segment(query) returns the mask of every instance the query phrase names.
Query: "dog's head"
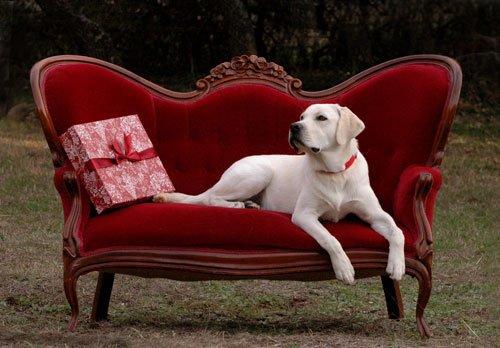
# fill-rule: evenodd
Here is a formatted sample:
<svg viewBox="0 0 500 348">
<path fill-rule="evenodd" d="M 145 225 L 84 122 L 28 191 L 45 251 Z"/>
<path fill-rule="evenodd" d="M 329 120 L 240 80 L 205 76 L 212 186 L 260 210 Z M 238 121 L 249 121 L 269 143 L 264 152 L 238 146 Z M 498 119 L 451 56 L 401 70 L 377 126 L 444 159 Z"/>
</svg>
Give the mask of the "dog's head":
<svg viewBox="0 0 500 348">
<path fill-rule="evenodd" d="M 300 116 L 300 120 L 291 124 L 289 134 L 289 143 L 297 152 L 309 152 L 316 153 L 348 144 L 350 140 L 354 138 L 362 132 L 365 127 L 363 122 L 349 109 L 336 104 L 313 104 L 306 109 Z"/>
</svg>

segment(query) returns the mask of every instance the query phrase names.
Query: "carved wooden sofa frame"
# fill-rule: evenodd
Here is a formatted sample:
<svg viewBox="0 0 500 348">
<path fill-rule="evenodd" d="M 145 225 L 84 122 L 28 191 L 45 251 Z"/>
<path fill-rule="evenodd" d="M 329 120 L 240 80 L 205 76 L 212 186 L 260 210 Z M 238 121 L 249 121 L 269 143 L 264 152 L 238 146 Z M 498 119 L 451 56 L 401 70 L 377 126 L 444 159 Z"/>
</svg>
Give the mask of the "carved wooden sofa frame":
<svg viewBox="0 0 500 348">
<path fill-rule="evenodd" d="M 37 111 L 51 152 L 56 174 L 65 184 L 65 189 L 72 200 L 71 207 L 66 213 L 63 234 L 64 290 L 71 309 L 70 332 L 75 329 L 79 309 L 76 286 L 79 277 L 93 271 L 99 271 L 91 318 L 95 321 L 106 319 L 115 273 L 145 277 L 162 277 L 179 280 L 244 279 L 265 279 L 309 281 L 333 279 L 334 275 L 328 255 L 320 252 L 292 251 L 251 253 L 246 254 L 211 251 L 187 251 L 183 249 L 154 250 L 130 249 L 106 251 L 89 256 L 80 256 L 77 235 L 82 220 L 92 209 L 72 170 L 60 171 L 68 163 L 59 141 L 43 92 L 43 83 L 46 72 L 55 64 L 84 63 L 101 66 L 137 83 L 155 95 L 177 100 L 195 100 L 220 87 L 238 83 L 266 85 L 295 97 L 313 101 L 341 94 L 373 75 L 399 65 L 409 63 L 429 64 L 442 66 L 449 72 L 450 86 L 431 153 L 426 164 L 429 168 L 438 168 L 441 162 L 446 141 L 457 105 L 461 86 L 461 70 L 457 63 L 450 58 L 433 55 L 411 56 L 393 60 L 371 68 L 330 89 L 316 92 L 304 91 L 300 80 L 287 74 L 283 67 L 255 56 L 242 56 L 221 64 L 211 70 L 210 74 L 196 82 L 196 90 L 185 93 L 170 91 L 115 65 L 88 57 L 65 55 L 45 59 L 37 63 L 31 71 L 31 84 Z M 426 201 L 433 184 L 433 174 L 423 171 L 419 176 L 414 188 L 413 199 L 413 212 L 418 228 L 418 237 L 415 243 L 416 256 L 406 258 L 406 273 L 418 280 L 419 290 L 416 311 L 417 328 L 423 336 L 429 336 L 431 331 L 422 317 L 430 296 L 432 283 L 433 238 L 431 226 L 426 214 Z M 391 280 L 385 272 L 388 253 L 380 250 L 345 250 L 356 271 L 356 278 L 379 276 L 382 281 L 389 319 L 403 318 L 404 313 L 399 284 Z"/>
</svg>

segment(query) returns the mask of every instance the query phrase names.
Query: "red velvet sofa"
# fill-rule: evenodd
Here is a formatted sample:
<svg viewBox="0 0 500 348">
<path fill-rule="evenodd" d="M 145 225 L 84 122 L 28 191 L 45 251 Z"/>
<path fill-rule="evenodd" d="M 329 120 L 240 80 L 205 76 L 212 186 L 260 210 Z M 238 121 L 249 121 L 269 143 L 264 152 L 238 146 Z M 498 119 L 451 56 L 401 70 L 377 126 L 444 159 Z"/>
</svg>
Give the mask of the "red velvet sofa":
<svg viewBox="0 0 500 348">
<path fill-rule="evenodd" d="M 392 215 L 405 234 L 407 274 L 417 278 L 419 286 L 416 314 L 418 328 L 423 336 L 431 334 L 422 316 L 430 295 L 433 245 L 431 227 L 436 196 L 442 181 L 439 167 L 461 89 L 461 70 L 456 62 L 446 57 L 433 55 L 410 56 L 390 61 L 367 70 L 332 88 L 317 92 L 304 91 L 300 80 L 287 74 L 281 66 L 256 56 L 240 56 L 213 68 L 209 75 L 197 81 L 195 91 L 183 93 L 167 90 L 115 65 L 92 58 L 66 55 L 53 57 L 38 62 L 31 71 L 31 83 L 38 114 L 50 148 L 55 169 L 54 183 L 61 197 L 65 222 L 63 234 L 64 290 L 71 307 L 70 331 L 75 329 L 78 313 L 76 285 L 79 277 L 94 270 L 99 272 L 92 314 L 93 321 L 106 318 L 115 273 L 186 280 L 262 278 L 311 281 L 335 278 L 329 258 L 315 241 L 291 222 L 290 216 L 272 211 L 235 209 L 178 204 L 143 203 L 97 215 L 77 180 L 57 137 L 74 124 L 133 114 L 139 115 L 177 190 L 189 194 L 199 193 L 211 186 L 231 163 L 247 155 L 293 153 L 286 140 L 289 126 L 307 106 L 313 103 L 339 103 L 352 109 L 365 123 L 366 129 L 359 137 L 360 147 L 369 164 L 371 183 L 384 209 Z M 356 271 L 356 278 L 381 276 L 390 318 L 402 318 L 403 310 L 399 285 L 385 275 L 388 243 L 368 226 L 353 216 L 337 223 L 326 223 L 327 228 L 343 245 Z"/>
</svg>

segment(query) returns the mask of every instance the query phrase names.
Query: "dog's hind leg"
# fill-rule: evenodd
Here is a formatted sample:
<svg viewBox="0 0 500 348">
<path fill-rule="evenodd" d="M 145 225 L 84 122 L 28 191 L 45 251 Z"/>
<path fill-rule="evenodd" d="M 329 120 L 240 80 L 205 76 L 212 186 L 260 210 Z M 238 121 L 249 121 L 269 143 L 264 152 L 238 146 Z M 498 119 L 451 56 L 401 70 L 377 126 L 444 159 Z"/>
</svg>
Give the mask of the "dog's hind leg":
<svg viewBox="0 0 500 348">
<path fill-rule="evenodd" d="M 197 195 L 189 195 L 177 192 L 166 192 L 158 194 L 153 197 L 153 202 L 172 203 L 200 204 L 205 204 L 205 199 L 203 194 Z"/>
<path fill-rule="evenodd" d="M 189 195 L 177 192 L 165 193 L 158 194 L 153 197 L 153 202 L 174 203 L 197 204 L 199 205 L 216 206 L 234 208 L 245 208 L 245 203 L 238 201 L 228 201 L 215 196 L 210 195 L 208 191 L 207 191 L 199 195 Z"/>
<path fill-rule="evenodd" d="M 266 188 L 272 178 L 273 173 L 271 168 L 264 159 L 258 156 L 247 157 L 236 162 L 224 172 L 219 181 L 212 187 L 206 191 L 198 195 L 188 195 L 176 192 L 170 193 L 163 193 L 156 195 L 152 200 L 156 202 L 171 202 L 217 206 L 235 208 L 259 208 L 255 202 L 248 201 L 253 197 L 257 195 Z"/>
</svg>

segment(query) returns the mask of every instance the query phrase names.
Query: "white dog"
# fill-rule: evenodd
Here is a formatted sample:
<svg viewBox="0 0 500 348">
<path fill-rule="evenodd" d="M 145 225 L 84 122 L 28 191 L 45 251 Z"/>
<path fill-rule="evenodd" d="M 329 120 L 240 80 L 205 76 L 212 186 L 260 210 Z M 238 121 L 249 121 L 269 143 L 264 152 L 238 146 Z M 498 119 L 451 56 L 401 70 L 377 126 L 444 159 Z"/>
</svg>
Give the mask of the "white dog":
<svg viewBox="0 0 500 348">
<path fill-rule="evenodd" d="M 334 104 L 316 104 L 308 107 L 301 116 L 299 121 L 291 125 L 289 135 L 289 144 L 304 155 L 260 155 L 243 158 L 229 167 L 215 185 L 200 195 L 192 196 L 179 193 L 162 193 L 154 197 L 154 202 L 175 202 L 239 208 L 260 206 L 264 209 L 292 214 L 292 222 L 300 227 L 316 240 L 329 254 L 336 277 L 349 284 L 354 283 L 354 270 L 350 261 L 336 238 L 319 222 L 319 218 L 336 222 L 352 212 L 371 225 L 371 227 L 390 242 L 387 272 L 393 280 L 400 280 L 405 272 L 404 239 L 403 233 L 396 225 L 392 217 L 383 210 L 369 183 L 368 168 L 365 158 L 359 151 L 356 137 L 364 128 L 364 124 L 350 109 Z"/>
</svg>

